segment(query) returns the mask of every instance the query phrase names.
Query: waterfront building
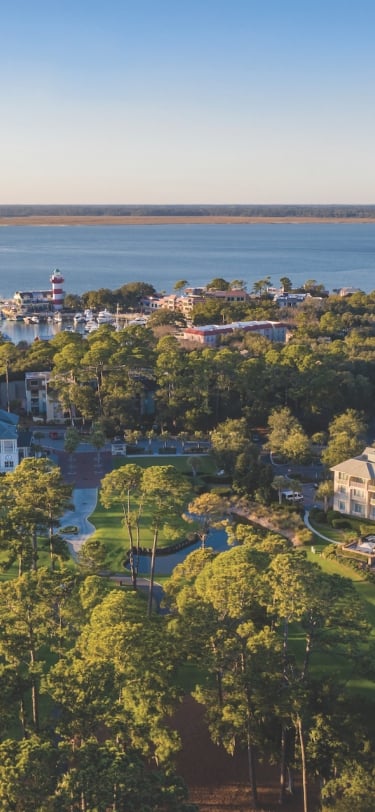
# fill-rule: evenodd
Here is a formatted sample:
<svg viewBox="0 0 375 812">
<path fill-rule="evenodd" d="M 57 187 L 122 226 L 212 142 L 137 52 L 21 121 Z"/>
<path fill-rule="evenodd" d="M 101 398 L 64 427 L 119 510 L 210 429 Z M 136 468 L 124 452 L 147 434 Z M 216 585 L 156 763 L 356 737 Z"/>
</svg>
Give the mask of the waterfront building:
<svg viewBox="0 0 375 812">
<path fill-rule="evenodd" d="M 32 312 L 41 312 L 50 310 L 52 303 L 52 289 L 47 290 L 25 291 L 16 291 L 13 297 L 13 302 L 17 311 L 21 311 L 21 313 Z"/>
<path fill-rule="evenodd" d="M 207 290 L 203 288 L 186 288 L 182 295 L 172 294 L 166 295 L 148 296 L 144 297 L 141 303 L 143 309 L 145 313 L 151 313 L 163 308 L 173 312 L 181 312 L 186 319 L 190 318 L 196 305 L 211 299 L 220 300 L 225 304 L 245 302 L 249 299 L 249 295 L 244 289 L 236 289 L 224 291 L 214 290 Z"/>
<path fill-rule="evenodd" d="M 59 311 L 62 309 L 64 301 L 64 292 L 62 287 L 64 279 L 61 273 L 56 269 L 52 274 L 50 278 L 52 288 L 45 290 L 16 291 L 14 295 L 12 304 L 8 307 L 9 315 L 13 314 L 18 314 L 20 319 L 27 314 L 38 313 L 47 313 L 52 310 Z"/>
<path fill-rule="evenodd" d="M 281 307 L 295 307 L 301 304 L 308 298 L 312 299 L 311 294 L 307 293 L 294 293 L 282 292 L 274 294 L 273 301 L 275 302 Z M 321 301 L 321 299 L 318 300 Z"/>
<path fill-rule="evenodd" d="M 282 322 L 264 321 L 245 321 L 241 322 L 235 322 L 225 325 L 208 325 L 193 327 L 188 327 L 183 330 L 182 337 L 187 340 L 194 341 L 209 346 L 215 346 L 221 336 L 231 334 L 238 332 L 251 332 L 265 337 L 271 341 L 285 342 L 288 325 Z"/>
<path fill-rule="evenodd" d="M 241 289 L 218 290 L 210 289 L 205 292 L 205 297 L 209 299 L 216 299 L 226 303 L 235 303 L 246 302 L 251 298 L 245 289 L 239 288 Z"/>
</svg>

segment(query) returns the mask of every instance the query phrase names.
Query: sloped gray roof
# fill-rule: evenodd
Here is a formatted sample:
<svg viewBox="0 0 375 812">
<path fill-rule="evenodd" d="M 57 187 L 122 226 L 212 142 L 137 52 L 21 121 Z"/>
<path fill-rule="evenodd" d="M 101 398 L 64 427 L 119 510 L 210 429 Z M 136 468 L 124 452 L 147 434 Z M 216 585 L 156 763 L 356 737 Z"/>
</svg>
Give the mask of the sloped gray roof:
<svg viewBox="0 0 375 812">
<path fill-rule="evenodd" d="M 336 465 L 331 467 L 331 471 L 336 472 L 334 471 L 345 473 L 352 476 L 357 476 L 366 479 L 375 479 L 375 448 L 371 447 L 367 447 L 362 454 L 357 457 L 346 460 Z"/>
</svg>

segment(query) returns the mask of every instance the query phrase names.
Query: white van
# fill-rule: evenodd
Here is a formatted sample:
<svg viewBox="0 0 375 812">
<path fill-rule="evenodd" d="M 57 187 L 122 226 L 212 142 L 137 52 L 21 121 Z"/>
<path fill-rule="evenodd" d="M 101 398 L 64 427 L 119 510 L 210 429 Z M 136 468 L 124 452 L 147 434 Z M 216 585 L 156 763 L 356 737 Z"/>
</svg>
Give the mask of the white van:
<svg viewBox="0 0 375 812">
<path fill-rule="evenodd" d="M 303 494 L 300 492 L 288 490 L 289 491 L 282 491 L 282 496 L 285 501 L 293 503 L 299 502 L 303 501 Z"/>
</svg>

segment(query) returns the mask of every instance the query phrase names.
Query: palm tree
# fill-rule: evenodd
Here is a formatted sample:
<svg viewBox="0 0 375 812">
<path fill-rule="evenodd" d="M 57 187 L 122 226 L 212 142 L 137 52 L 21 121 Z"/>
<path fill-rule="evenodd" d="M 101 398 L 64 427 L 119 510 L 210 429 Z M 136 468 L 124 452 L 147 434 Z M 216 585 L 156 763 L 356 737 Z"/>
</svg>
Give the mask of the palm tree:
<svg viewBox="0 0 375 812">
<path fill-rule="evenodd" d="M 322 500 L 324 505 L 324 511 L 327 512 L 329 504 L 329 502 L 333 495 L 334 491 L 333 484 L 333 480 L 323 480 L 319 485 L 316 491 L 315 496 L 315 500 Z"/>
</svg>

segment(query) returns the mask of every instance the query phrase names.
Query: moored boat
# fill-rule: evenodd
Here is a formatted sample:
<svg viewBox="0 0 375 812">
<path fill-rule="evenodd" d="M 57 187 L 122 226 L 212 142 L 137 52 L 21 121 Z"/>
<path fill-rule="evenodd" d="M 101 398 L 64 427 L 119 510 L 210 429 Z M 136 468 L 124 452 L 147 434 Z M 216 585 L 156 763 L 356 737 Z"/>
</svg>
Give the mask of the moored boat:
<svg viewBox="0 0 375 812">
<path fill-rule="evenodd" d="M 98 324 L 113 324 L 114 322 L 114 314 L 110 313 L 106 308 L 98 313 L 97 320 Z"/>
</svg>

